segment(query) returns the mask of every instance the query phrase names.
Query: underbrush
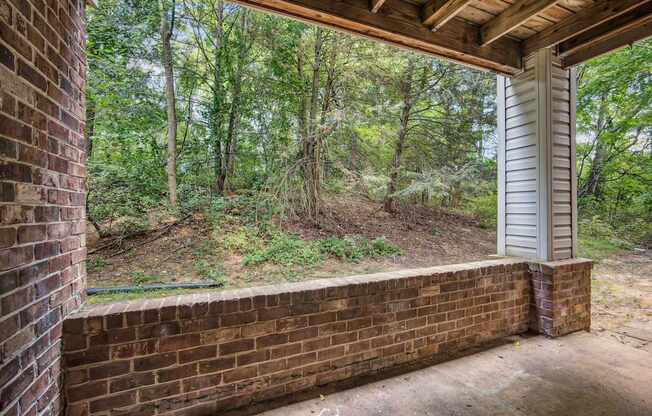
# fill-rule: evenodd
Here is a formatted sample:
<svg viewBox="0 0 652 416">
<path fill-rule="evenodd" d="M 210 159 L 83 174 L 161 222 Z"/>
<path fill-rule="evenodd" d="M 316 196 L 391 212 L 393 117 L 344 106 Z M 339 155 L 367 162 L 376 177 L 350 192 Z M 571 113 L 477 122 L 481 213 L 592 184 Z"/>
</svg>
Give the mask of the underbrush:
<svg viewBox="0 0 652 416">
<path fill-rule="evenodd" d="M 589 218 L 583 218 L 578 221 L 579 235 L 579 252 L 580 256 L 592 259 L 598 261 L 614 254 L 620 251 L 629 249 L 634 245 L 629 241 L 625 240 L 618 237 L 618 233 L 613 226 L 605 222 L 598 216 L 595 215 Z"/>
<path fill-rule="evenodd" d="M 260 207 L 254 209 L 251 199 L 243 198 L 225 200 L 221 198 L 212 203 L 206 212 L 206 216 L 213 229 L 212 236 L 224 253 L 237 253 L 243 256 L 242 262 L 244 266 L 256 266 L 266 264 L 271 264 L 288 267 L 300 266 L 304 267 L 315 266 L 330 258 L 348 262 L 358 262 L 366 258 L 378 258 L 401 255 L 400 248 L 390 243 L 383 236 L 372 240 L 359 236 L 348 236 L 341 238 L 333 236 L 325 239 L 315 240 L 304 240 L 300 236 L 283 231 L 273 220 L 274 209 L 266 209 L 261 213 Z"/>
</svg>

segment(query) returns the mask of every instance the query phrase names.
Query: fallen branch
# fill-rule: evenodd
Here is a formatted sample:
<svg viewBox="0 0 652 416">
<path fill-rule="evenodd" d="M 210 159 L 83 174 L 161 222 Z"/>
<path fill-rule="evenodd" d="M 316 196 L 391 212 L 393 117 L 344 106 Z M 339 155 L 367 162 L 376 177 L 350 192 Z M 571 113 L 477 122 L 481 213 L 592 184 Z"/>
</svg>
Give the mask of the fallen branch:
<svg viewBox="0 0 652 416">
<path fill-rule="evenodd" d="M 120 255 L 130 251 L 136 248 L 143 246 L 152 242 L 158 239 L 164 235 L 168 232 L 175 226 L 183 222 L 192 216 L 192 214 L 188 214 L 183 218 L 158 229 L 158 233 L 152 237 L 137 244 L 135 244 L 119 251 L 108 256 L 108 258 L 112 258 Z"/>
</svg>

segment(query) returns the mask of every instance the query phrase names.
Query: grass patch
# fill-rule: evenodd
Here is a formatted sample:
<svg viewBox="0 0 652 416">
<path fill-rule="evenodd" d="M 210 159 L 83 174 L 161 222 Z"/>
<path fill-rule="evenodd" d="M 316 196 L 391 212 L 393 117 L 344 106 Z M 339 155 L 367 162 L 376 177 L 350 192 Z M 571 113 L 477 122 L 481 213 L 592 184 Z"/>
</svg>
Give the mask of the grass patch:
<svg viewBox="0 0 652 416">
<path fill-rule="evenodd" d="M 142 286 L 154 283 L 159 283 L 163 281 L 161 276 L 153 274 L 149 274 L 142 272 L 131 272 L 130 275 L 131 275 L 133 284 L 137 286 Z"/>
<path fill-rule="evenodd" d="M 623 243 L 603 238 L 580 236 L 579 239 L 579 253 L 580 257 L 588 258 L 597 261 L 607 258 L 620 252 L 627 248 Z"/>
</svg>

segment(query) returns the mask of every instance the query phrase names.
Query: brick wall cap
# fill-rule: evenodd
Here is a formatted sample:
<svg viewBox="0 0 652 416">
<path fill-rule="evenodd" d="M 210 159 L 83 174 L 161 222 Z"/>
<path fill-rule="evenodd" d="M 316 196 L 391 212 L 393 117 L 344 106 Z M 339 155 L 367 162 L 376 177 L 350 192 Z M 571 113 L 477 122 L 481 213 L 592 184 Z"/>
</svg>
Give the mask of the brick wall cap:
<svg viewBox="0 0 652 416">
<path fill-rule="evenodd" d="M 545 262 L 528 262 L 530 270 L 547 274 L 557 271 L 570 271 L 589 268 L 589 269 L 593 267 L 593 260 L 582 258 L 576 258 L 574 259 L 569 259 Z"/>
<path fill-rule="evenodd" d="M 445 274 L 452 275 L 458 272 L 466 272 L 481 269 L 485 270 L 517 266 L 527 267 L 528 262 L 520 258 L 509 257 L 497 259 L 424 268 L 417 268 L 363 275 L 355 275 L 341 278 L 319 279 L 295 283 L 288 283 L 250 288 L 227 290 L 219 292 L 209 293 L 179 295 L 158 299 L 146 299 L 98 305 L 87 305 L 81 310 L 71 315 L 68 319 L 101 317 L 113 314 L 140 311 L 156 310 L 165 307 L 188 307 L 200 302 L 209 303 L 223 302 L 244 299 L 250 299 L 256 296 L 270 296 L 302 294 L 309 292 L 317 292 L 328 288 L 352 286 L 402 279 L 415 278 L 423 278 Z"/>
</svg>

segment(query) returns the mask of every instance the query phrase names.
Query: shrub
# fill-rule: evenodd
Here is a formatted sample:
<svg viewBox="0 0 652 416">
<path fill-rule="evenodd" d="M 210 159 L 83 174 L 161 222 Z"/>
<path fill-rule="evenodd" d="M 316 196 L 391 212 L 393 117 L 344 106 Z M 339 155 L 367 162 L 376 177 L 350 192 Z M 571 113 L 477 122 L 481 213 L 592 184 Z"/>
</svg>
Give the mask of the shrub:
<svg viewBox="0 0 652 416">
<path fill-rule="evenodd" d="M 481 195 L 474 198 L 469 201 L 466 206 L 466 210 L 474 216 L 479 222 L 481 227 L 487 229 L 495 229 L 497 225 L 497 193 L 488 193 L 490 194 Z"/>
<path fill-rule="evenodd" d="M 287 266 L 308 266 L 317 264 L 322 260 L 322 256 L 317 246 L 309 242 L 306 242 L 295 236 L 279 232 L 276 232 L 263 248 L 257 249 L 244 257 L 244 265 L 254 265 L 269 262 L 276 264 Z"/>
<path fill-rule="evenodd" d="M 348 236 L 342 239 L 335 237 L 331 237 L 318 242 L 321 253 L 325 256 L 330 256 L 335 257 L 343 261 L 353 262 L 357 262 L 366 257 L 374 258 L 391 256 L 401 254 L 400 248 L 390 243 L 383 237 L 379 237 L 371 241 L 362 237 L 354 237 Z"/>
</svg>

